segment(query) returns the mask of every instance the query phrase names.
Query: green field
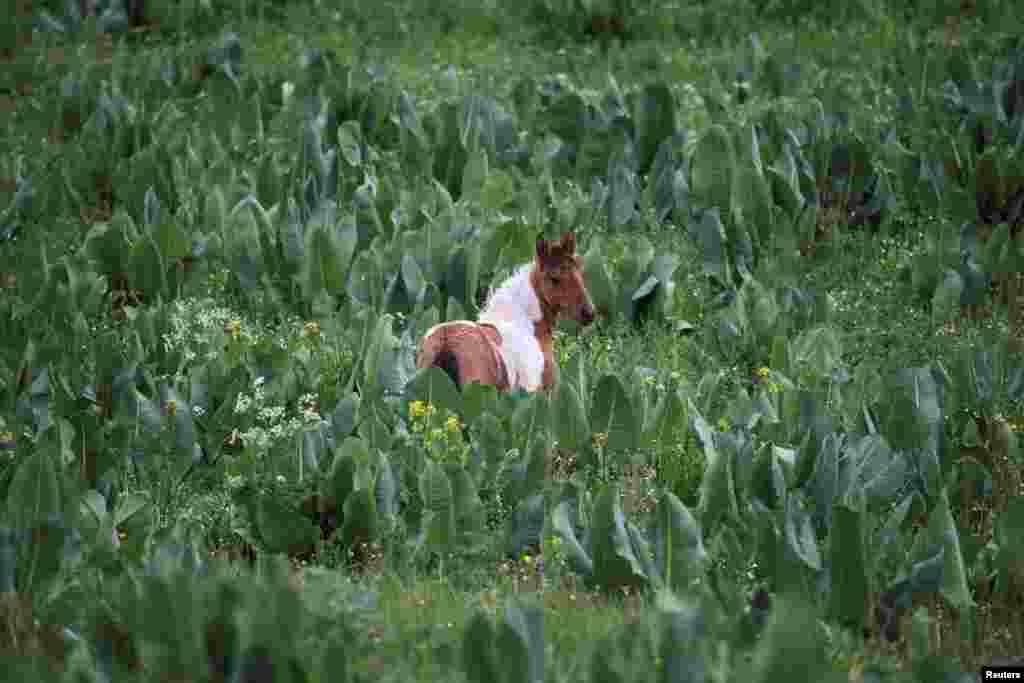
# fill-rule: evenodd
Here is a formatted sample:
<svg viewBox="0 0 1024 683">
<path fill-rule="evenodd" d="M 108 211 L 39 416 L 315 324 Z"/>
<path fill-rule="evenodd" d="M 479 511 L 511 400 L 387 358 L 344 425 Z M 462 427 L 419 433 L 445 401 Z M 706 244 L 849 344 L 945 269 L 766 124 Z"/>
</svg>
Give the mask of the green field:
<svg viewBox="0 0 1024 683">
<path fill-rule="evenodd" d="M 975 681 L 982 665 L 1024 663 L 1024 456 L 1015 434 L 1024 424 L 1024 238 L 1024 26 L 1015 0 L 848 1 L 490 0 L 184 0 L 8 1 L 0 44 L 0 681 L 227 681 L 662 682 Z M 486 293 L 532 257 L 536 238 L 574 229 L 599 320 L 585 331 L 568 322 L 556 330 L 557 390 L 505 395 L 475 384 L 459 392 L 441 370 L 416 371 L 415 346 L 434 323 L 477 316 Z"/>
</svg>

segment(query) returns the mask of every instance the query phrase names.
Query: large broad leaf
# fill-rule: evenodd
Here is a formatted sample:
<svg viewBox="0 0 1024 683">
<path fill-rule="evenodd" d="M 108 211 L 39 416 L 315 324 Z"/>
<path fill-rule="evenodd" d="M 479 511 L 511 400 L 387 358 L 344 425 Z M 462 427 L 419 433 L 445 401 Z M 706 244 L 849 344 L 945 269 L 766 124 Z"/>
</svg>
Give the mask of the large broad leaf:
<svg viewBox="0 0 1024 683">
<path fill-rule="evenodd" d="M 672 215 L 680 222 L 688 215 L 689 203 L 689 188 L 686 176 L 682 167 L 682 150 L 687 139 L 683 132 L 662 140 L 650 170 L 647 191 L 649 195 L 649 205 L 653 205 L 658 222 L 662 222 Z"/>
<path fill-rule="evenodd" d="M 444 282 L 448 295 L 458 301 L 465 311 L 477 311 L 476 294 L 479 282 L 481 254 L 479 240 L 472 240 L 459 248 L 451 255 L 445 275 Z"/>
<path fill-rule="evenodd" d="M 646 85 L 635 101 L 634 118 L 637 131 L 637 154 L 640 172 L 644 174 L 648 171 L 663 140 L 670 138 L 675 133 L 675 103 L 670 88 L 663 81 Z"/>
<path fill-rule="evenodd" d="M 426 402 L 442 412 L 446 410 L 457 415 L 462 413 L 462 396 L 449 376 L 441 369 L 437 367 L 429 367 L 418 371 L 413 379 L 406 387 L 406 396 L 411 401 L 417 400 Z"/>
<path fill-rule="evenodd" d="M 946 269 L 944 276 L 937 286 L 932 297 L 932 314 L 935 320 L 942 321 L 947 319 L 954 314 L 958 315 L 960 311 L 960 304 L 964 289 L 963 277 L 956 270 Z"/>
<path fill-rule="evenodd" d="M 608 180 L 610 192 L 608 207 L 608 222 L 611 227 L 619 227 L 625 225 L 631 221 L 634 215 L 639 192 L 637 177 L 631 165 L 625 157 L 630 156 L 626 153 L 617 153 L 610 158 L 608 166 Z"/>
<path fill-rule="evenodd" d="M 790 219 L 795 220 L 804 209 L 805 205 L 805 200 L 798 187 L 787 177 L 785 173 L 773 167 L 767 167 L 765 171 L 767 181 L 771 189 L 772 198 L 775 204 L 782 208 Z"/>
<path fill-rule="evenodd" d="M 359 422 L 359 417 L 360 399 L 358 394 L 353 392 L 348 395 L 341 398 L 338 402 L 331 416 L 331 425 L 335 439 L 343 439 L 351 435 L 355 430 Z"/>
<path fill-rule="evenodd" d="M 584 271 L 585 281 L 594 306 L 604 315 L 613 315 L 617 312 L 618 297 L 617 288 L 608 271 L 606 264 L 606 258 L 597 240 L 592 240 L 591 245 L 584 257 Z"/>
<path fill-rule="evenodd" d="M 537 546 L 541 543 L 544 525 L 545 509 L 545 501 L 543 495 L 536 494 L 519 501 L 513 514 L 509 519 L 506 528 L 505 550 L 510 556 L 519 557 L 528 548 Z"/>
<path fill-rule="evenodd" d="M 718 207 L 720 211 L 726 212 L 730 210 L 735 164 L 735 156 L 732 139 L 724 127 L 717 124 L 710 127 L 698 142 L 692 158 L 690 187 L 692 196 L 705 207 Z"/>
<path fill-rule="evenodd" d="M 936 446 L 935 439 L 942 423 L 942 412 L 938 386 L 928 368 L 907 368 L 899 371 L 889 380 L 884 403 L 879 407 L 886 438 L 896 449 L 907 451 L 917 448 L 926 448 L 930 450 Z"/>
<path fill-rule="evenodd" d="M 444 466 L 452 486 L 454 506 L 459 535 L 466 542 L 475 542 L 480 540 L 480 534 L 483 529 L 485 521 L 483 505 L 479 497 L 475 483 L 465 468 L 460 464 L 449 463 Z"/>
<path fill-rule="evenodd" d="M 784 539 L 788 549 L 804 566 L 813 571 L 819 571 L 822 567 L 820 553 L 811 518 L 798 496 L 788 496 L 786 503 L 784 525 Z"/>
<path fill-rule="evenodd" d="M 150 235 L 144 233 L 132 246 L 130 254 L 131 284 L 142 292 L 147 299 L 155 299 L 159 294 L 166 296 L 167 290 L 165 261 L 157 245 Z"/>
<path fill-rule="evenodd" d="M 833 506 L 836 504 L 839 491 L 840 443 L 836 434 L 829 434 L 823 439 L 815 460 L 812 479 L 806 484 L 815 506 L 814 519 L 826 529 L 830 529 Z"/>
<path fill-rule="evenodd" d="M 283 504 L 272 496 L 250 493 L 246 501 L 254 527 L 267 550 L 272 553 L 283 553 L 296 554 L 313 550 L 320 537 L 320 529 L 297 510 Z"/>
<path fill-rule="evenodd" d="M 496 655 L 495 646 L 496 635 L 494 626 L 491 619 L 485 612 L 477 611 L 467 622 L 462 641 L 462 662 L 467 679 L 472 683 L 495 683 L 501 680 L 500 669 Z"/>
<path fill-rule="evenodd" d="M 863 495 L 871 507 L 886 505 L 905 486 L 907 474 L 907 460 L 889 447 L 886 441 L 879 435 L 867 434 L 844 449 L 847 457 L 847 466 L 843 468 L 840 490 L 843 497 L 851 498 Z"/>
<path fill-rule="evenodd" d="M 511 683 L 543 683 L 545 668 L 544 611 L 542 607 L 533 605 L 518 605 L 513 603 L 506 607 L 502 620 L 497 629 L 496 649 L 504 674 L 501 680 Z"/>
<path fill-rule="evenodd" d="M 673 387 L 661 395 L 652 410 L 646 415 L 644 429 L 642 435 L 642 446 L 652 448 L 667 444 L 684 437 L 688 428 L 688 416 L 686 407 L 677 388 Z"/>
<path fill-rule="evenodd" d="M 547 431 L 551 414 L 547 396 L 542 392 L 537 392 L 523 396 L 518 402 L 513 412 L 511 423 L 513 436 L 524 449 Z"/>
<path fill-rule="evenodd" d="M 425 525 L 425 540 L 428 547 L 438 552 L 447 552 L 456 540 L 456 522 L 453 487 L 443 467 L 432 460 L 428 460 L 419 479 L 419 489 L 421 500 L 426 512 L 424 519 Z"/>
<path fill-rule="evenodd" d="M 572 384 L 563 382 L 558 385 L 558 390 L 552 405 L 553 412 L 552 422 L 559 447 L 577 451 L 585 446 L 591 435 L 591 430 L 583 404 L 578 393 Z"/>
<path fill-rule="evenodd" d="M 929 517 L 928 534 L 934 542 L 941 545 L 944 551 L 944 561 L 942 575 L 942 594 L 956 609 L 965 609 L 974 605 L 970 589 L 967 584 L 967 572 L 961 551 L 959 532 L 951 513 L 948 496 L 944 487 Z"/>
<path fill-rule="evenodd" d="M 56 455 L 51 449 L 39 449 L 19 465 L 9 485 L 7 499 L 7 523 L 18 529 L 30 529 L 50 519 L 61 517 L 63 507 L 54 459 Z"/>
<path fill-rule="evenodd" d="M 374 489 L 377 509 L 383 520 L 390 523 L 399 511 L 399 487 L 389 457 L 383 452 L 378 452 L 378 469 Z"/>
<path fill-rule="evenodd" d="M 463 416 L 466 424 L 473 425 L 483 414 L 497 412 L 498 393 L 495 386 L 474 382 L 462 388 L 461 395 Z"/>
<path fill-rule="evenodd" d="M 352 548 L 358 544 L 374 540 L 377 536 L 378 522 L 377 507 L 374 487 L 370 486 L 353 491 L 344 502 L 344 520 L 340 531 L 343 543 L 348 547 Z"/>
<path fill-rule="evenodd" d="M 749 490 L 751 495 L 770 509 L 777 509 L 780 502 L 784 502 L 787 490 L 786 485 L 786 479 L 780 458 L 776 451 L 776 447 L 762 451 L 754 461 L 749 484 Z"/>
<path fill-rule="evenodd" d="M 619 378 L 612 374 L 606 374 L 598 382 L 594 390 L 590 413 L 591 419 L 591 428 L 597 432 L 606 434 L 606 447 L 610 450 L 628 450 L 636 447 L 642 425 Z"/>
<path fill-rule="evenodd" d="M 463 169 L 462 184 L 462 197 L 479 202 L 489 175 L 487 152 L 482 146 L 469 156 Z"/>
<path fill-rule="evenodd" d="M 365 464 L 369 457 L 369 449 L 363 440 L 356 438 L 347 438 L 338 448 L 326 481 L 324 493 L 333 498 L 338 506 L 342 506 L 355 487 L 355 481 L 357 468 Z"/>
<path fill-rule="evenodd" d="M 551 515 L 551 528 L 560 538 L 564 546 L 568 561 L 572 569 L 583 576 L 588 577 L 592 574 L 594 566 L 592 560 L 576 534 L 572 519 L 572 510 L 573 500 L 563 500 L 556 506 Z"/>
<path fill-rule="evenodd" d="M 865 557 L 864 538 L 864 510 L 838 505 L 833 512 L 833 523 L 829 539 L 829 563 L 831 579 L 829 610 L 832 616 L 841 620 L 859 630 L 864 624 L 870 593 L 870 588 Z"/>
<path fill-rule="evenodd" d="M 701 265 L 704 273 L 718 279 L 720 283 L 727 285 L 731 283 L 732 277 L 728 262 L 725 233 L 718 207 L 703 212 L 699 221 L 690 224 L 689 228 L 700 248 L 703 261 Z"/>
<path fill-rule="evenodd" d="M 619 501 L 618 490 L 613 486 L 608 486 L 597 498 L 594 508 L 592 530 L 592 540 L 594 567 L 594 578 L 601 586 L 611 589 L 626 586 L 638 587 L 646 584 L 648 580 L 640 560 L 636 555 L 626 527 L 626 522 Z"/>
<path fill-rule="evenodd" d="M 654 557 L 658 571 L 667 586 L 676 591 L 682 591 L 692 579 L 700 575 L 707 555 L 703 545 L 700 526 L 689 510 L 685 507 L 673 493 L 666 491 L 661 494 L 656 514 L 656 525 L 654 535 Z"/>
<path fill-rule="evenodd" d="M 691 404 L 690 409 L 694 428 L 701 443 L 705 455 L 706 465 L 700 489 L 700 497 L 698 508 L 702 526 L 706 529 L 712 529 L 722 517 L 731 518 L 738 516 L 738 508 L 733 475 L 732 460 L 729 454 L 717 448 L 713 430 Z"/>
<path fill-rule="evenodd" d="M 196 430 L 193 419 L 192 407 L 170 387 L 162 387 L 160 391 L 160 398 L 169 419 L 173 426 L 173 431 L 175 451 L 179 459 L 181 472 L 199 461 L 201 457 L 201 449 L 196 439 Z"/>
<path fill-rule="evenodd" d="M 353 245 L 351 240 L 344 240 L 343 235 L 354 236 L 354 225 L 346 221 L 336 221 L 334 203 L 323 202 L 307 225 L 305 235 L 303 271 L 301 279 L 305 296 L 310 299 L 322 290 L 335 295 L 344 291 L 348 266 Z"/>
<path fill-rule="evenodd" d="M 793 683 L 816 683 L 829 680 L 828 655 L 816 615 L 808 605 L 789 602 L 784 598 L 779 598 L 780 604 L 774 606 L 765 634 L 755 653 L 753 680 L 759 683 L 772 683 L 783 680 Z"/>
</svg>

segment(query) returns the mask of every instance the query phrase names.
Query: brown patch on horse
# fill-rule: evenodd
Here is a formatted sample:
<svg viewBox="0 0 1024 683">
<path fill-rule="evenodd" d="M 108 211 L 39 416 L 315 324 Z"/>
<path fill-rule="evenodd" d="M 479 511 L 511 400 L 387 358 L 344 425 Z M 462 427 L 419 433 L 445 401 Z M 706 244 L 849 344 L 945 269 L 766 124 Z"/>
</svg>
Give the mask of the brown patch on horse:
<svg viewBox="0 0 1024 683">
<path fill-rule="evenodd" d="M 472 382 L 494 385 L 498 390 L 507 390 L 509 386 L 508 372 L 498 350 L 501 343 L 501 336 L 497 329 L 490 325 L 463 321 L 453 321 L 438 326 L 425 338 L 416 363 L 418 368 L 438 367 L 446 372 L 458 389 Z M 487 354 L 480 353 L 481 347 L 486 348 Z"/>
</svg>

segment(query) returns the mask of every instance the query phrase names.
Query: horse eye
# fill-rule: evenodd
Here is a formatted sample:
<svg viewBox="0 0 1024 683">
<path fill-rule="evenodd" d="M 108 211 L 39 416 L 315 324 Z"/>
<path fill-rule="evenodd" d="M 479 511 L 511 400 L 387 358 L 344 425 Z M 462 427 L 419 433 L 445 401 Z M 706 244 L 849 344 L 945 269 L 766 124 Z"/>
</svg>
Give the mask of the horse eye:
<svg viewBox="0 0 1024 683">
<path fill-rule="evenodd" d="M 560 284 L 560 276 L 558 275 L 548 275 L 548 278 L 551 284 L 556 286 Z"/>
</svg>

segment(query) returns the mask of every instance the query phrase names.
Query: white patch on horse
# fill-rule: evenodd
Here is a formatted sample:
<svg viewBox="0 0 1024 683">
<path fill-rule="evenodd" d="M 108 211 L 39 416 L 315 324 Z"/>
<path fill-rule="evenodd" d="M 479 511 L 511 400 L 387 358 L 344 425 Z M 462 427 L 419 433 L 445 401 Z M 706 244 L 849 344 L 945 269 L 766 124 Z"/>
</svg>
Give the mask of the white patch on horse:
<svg viewBox="0 0 1024 683">
<path fill-rule="evenodd" d="M 543 318 L 540 302 L 529 280 L 534 264 L 528 264 L 519 268 L 515 274 L 492 294 L 479 318 L 479 322 L 492 325 L 500 332 L 502 339 L 499 351 L 505 364 L 511 389 L 520 388 L 533 392 L 541 387 L 545 360 L 541 346 L 535 335 L 535 323 Z"/>
</svg>

